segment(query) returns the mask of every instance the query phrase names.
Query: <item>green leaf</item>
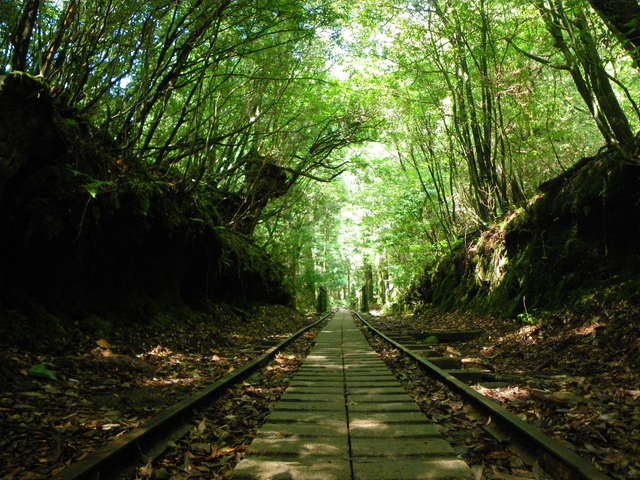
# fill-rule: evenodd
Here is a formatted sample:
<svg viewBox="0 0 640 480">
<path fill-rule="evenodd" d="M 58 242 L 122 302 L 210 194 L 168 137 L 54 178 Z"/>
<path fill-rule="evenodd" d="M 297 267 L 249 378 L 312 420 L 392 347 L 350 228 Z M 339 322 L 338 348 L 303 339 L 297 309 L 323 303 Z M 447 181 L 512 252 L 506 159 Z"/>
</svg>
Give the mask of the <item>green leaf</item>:
<svg viewBox="0 0 640 480">
<path fill-rule="evenodd" d="M 92 182 L 84 185 L 85 190 L 88 192 L 91 197 L 95 199 L 101 188 L 105 186 L 112 186 L 114 182 L 108 181 L 95 180 Z"/>
<path fill-rule="evenodd" d="M 58 380 L 54 372 L 48 369 L 42 364 L 39 364 L 32 367 L 28 372 L 29 376 L 41 377 L 56 381 Z"/>
<path fill-rule="evenodd" d="M 73 175 L 77 176 L 82 175 L 82 176 L 86 176 L 88 175 L 82 172 L 72 168 L 69 166 L 66 167 Z"/>
<path fill-rule="evenodd" d="M 88 184 L 90 185 L 85 185 L 85 188 L 91 197 L 95 199 L 97 195 L 98 191 L 98 187 L 97 189 L 94 184 Z"/>
</svg>

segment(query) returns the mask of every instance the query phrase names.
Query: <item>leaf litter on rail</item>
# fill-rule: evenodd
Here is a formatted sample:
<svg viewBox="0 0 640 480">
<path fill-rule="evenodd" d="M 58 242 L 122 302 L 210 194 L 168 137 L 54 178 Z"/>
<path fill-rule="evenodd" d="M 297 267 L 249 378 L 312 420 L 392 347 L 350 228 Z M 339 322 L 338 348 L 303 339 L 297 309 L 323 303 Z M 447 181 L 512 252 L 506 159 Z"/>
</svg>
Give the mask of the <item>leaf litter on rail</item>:
<svg viewBox="0 0 640 480">
<path fill-rule="evenodd" d="M 38 353 L 8 348 L 0 352 L 0 376 L 6 388 L 0 394 L 0 424 L 3 434 L 0 438 L 0 478 L 8 480 L 27 478 L 48 479 L 107 442 L 140 425 L 164 408 L 168 407 L 194 390 L 226 374 L 258 353 L 254 346 L 296 330 L 312 321 L 281 306 L 270 309 L 259 309 L 256 318 L 226 322 L 228 336 L 221 342 L 219 324 L 202 320 L 185 326 L 176 321 L 175 327 L 165 332 L 156 329 L 132 328 L 114 331 L 110 337 L 78 338 L 73 351 Z M 41 364 L 57 374 L 58 381 L 28 376 L 31 366 Z M 268 323 L 269 314 L 279 319 L 274 326 Z M 248 347 L 243 354 L 236 354 L 239 347 Z M 243 334 L 234 338 L 234 330 Z"/>
<path fill-rule="evenodd" d="M 500 402 L 512 412 L 568 445 L 615 479 L 640 479 L 640 403 L 636 392 L 640 392 L 640 324 L 635 320 L 640 312 L 623 301 L 600 312 L 592 312 L 585 317 L 573 312 L 566 312 L 541 320 L 539 325 L 517 325 L 513 320 L 429 311 L 421 315 L 404 318 L 386 317 L 384 321 L 427 331 L 434 328 L 445 330 L 481 328 L 487 332 L 484 337 L 456 345 L 461 358 L 477 358 L 491 363 L 499 374 L 517 373 L 522 382 L 499 388 L 475 387 L 479 392 Z"/>
<path fill-rule="evenodd" d="M 512 449 L 508 442 L 499 440 L 487 427 L 488 418 L 472 407 L 465 405 L 460 396 L 450 391 L 445 387 L 424 374 L 414 361 L 406 357 L 398 350 L 390 347 L 378 338 L 370 335 L 368 331 L 364 330 L 369 342 L 394 372 L 429 420 L 436 424 L 445 439 L 450 442 L 459 457 L 469 464 L 476 478 L 489 480 L 512 478 L 546 480 L 552 480 L 535 461 L 526 464 Z"/>
<path fill-rule="evenodd" d="M 278 400 L 287 387 L 289 377 L 293 375 L 310 349 L 315 338 L 315 333 L 307 333 L 283 353 L 279 353 L 273 361 L 259 374 L 254 375 L 240 385 L 235 386 L 212 406 L 204 411 L 202 417 L 195 421 L 189 434 L 174 444 L 166 453 L 151 464 L 142 467 L 138 471 L 136 479 L 154 478 L 188 479 L 230 478 L 232 470 L 247 450 L 258 429 L 264 422 L 269 414 L 271 405 Z"/>
</svg>

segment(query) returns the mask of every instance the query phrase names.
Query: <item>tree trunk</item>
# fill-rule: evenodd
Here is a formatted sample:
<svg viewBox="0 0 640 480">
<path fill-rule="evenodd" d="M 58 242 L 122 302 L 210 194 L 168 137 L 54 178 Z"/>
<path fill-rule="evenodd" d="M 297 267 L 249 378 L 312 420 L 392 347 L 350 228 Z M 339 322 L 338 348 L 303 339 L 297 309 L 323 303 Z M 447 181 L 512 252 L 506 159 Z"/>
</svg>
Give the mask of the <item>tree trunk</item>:
<svg viewBox="0 0 640 480">
<path fill-rule="evenodd" d="M 620 40 L 627 51 L 632 58 L 636 67 L 640 69 L 640 5 L 637 0 L 588 0 L 594 9 L 602 18 L 609 28 Z"/>
<path fill-rule="evenodd" d="M 361 312 L 369 313 L 369 305 L 368 290 L 367 285 L 363 285 L 361 289 L 360 308 Z"/>
<path fill-rule="evenodd" d="M 32 34 L 37 17 L 40 4 L 40 0 L 26 0 L 24 4 L 23 11 L 13 40 L 14 50 L 11 65 L 12 71 L 25 71 L 27 64 L 27 57 Z"/>
<path fill-rule="evenodd" d="M 53 64 L 53 60 L 61 45 L 64 34 L 69 28 L 77 10 L 77 0 L 70 0 L 65 7 L 64 13 L 60 18 L 56 34 L 48 48 L 42 65 L 39 73 L 47 80 Z"/>
<path fill-rule="evenodd" d="M 369 303 L 375 303 L 374 285 L 373 274 L 373 269 L 371 265 L 367 259 L 364 267 L 365 285 L 367 297 Z"/>
<path fill-rule="evenodd" d="M 562 54 L 578 91 L 585 102 L 606 142 L 610 143 L 614 140 L 620 143 L 623 147 L 632 145 L 634 137 L 627 118 L 618 101 L 610 83 L 604 64 L 597 50 L 597 43 L 591 32 L 584 11 L 577 9 L 571 17 L 567 13 L 561 0 L 554 1 L 538 0 L 536 5 L 542 17 L 546 27 L 553 39 L 556 47 Z"/>
<path fill-rule="evenodd" d="M 317 312 L 322 313 L 328 311 L 328 293 L 326 288 L 321 286 L 318 291 L 317 304 Z"/>
<path fill-rule="evenodd" d="M 598 52 L 596 42 L 591 33 L 584 12 L 580 11 L 576 14 L 575 24 L 578 30 L 581 47 L 579 51 L 584 68 L 591 81 L 591 86 L 604 115 L 616 140 L 622 145 L 630 145 L 633 141 L 634 137 L 626 115 L 620 105 L 610 82 L 602 60 Z"/>
</svg>

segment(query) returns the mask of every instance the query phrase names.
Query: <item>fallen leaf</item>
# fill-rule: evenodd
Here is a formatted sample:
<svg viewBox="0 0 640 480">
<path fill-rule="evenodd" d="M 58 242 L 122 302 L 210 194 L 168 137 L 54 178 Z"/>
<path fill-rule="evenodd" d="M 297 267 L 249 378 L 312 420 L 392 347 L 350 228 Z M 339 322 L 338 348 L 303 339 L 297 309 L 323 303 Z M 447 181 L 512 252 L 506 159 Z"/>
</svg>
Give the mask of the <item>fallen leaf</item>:
<svg viewBox="0 0 640 480">
<path fill-rule="evenodd" d="M 471 468 L 474 478 L 474 480 L 481 480 L 486 477 L 484 477 L 484 466 L 482 465 L 475 465 L 471 467 Z"/>
<path fill-rule="evenodd" d="M 206 420 L 207 419 L 203 418 L 196 428 L 198 434 L 203 434 L 206 429 Z"/>
<path fill-rule="evenodd" d="M 150 462 L 145 465 L 144 466 L 139 468 L 138 471 L 139 474 L 142 478 L 147 479 L 152 478 L 154 470 L 152 465 L 151 462 Z"/>
<path fill-rule="evenodd" d="M 192 443 L 191 445 L 191 449 L 196 452 L 203 454 L 209 454 L 211 450 L 211 445 L 208 443 L 202 442 L 198 442 L 196 443 Z"/>
<path fill-rule="evenodd" d="M 113 348 L 113 346 L 105 339 L 100 339 L 95 342 L 98 346 L 107 349 Z"/>
<path fill-rule="evenodd" d="M 46 395 L 39 392 L 22 392 L 22 394 L 21 395 L 34 398 L 46 398 Z"/>
<path fill-rule="evenodd" d="M 540 390 L 532 389 L 530 392 L 531 396 L 540 400 L 546 401 L 562 405 L 569 405 L 584 402 L 584 399 L 568 391 L 546 392 Z"/>
<path fill-rule="evenodd" d="M 512 453 L 505 451 L 494 451 L 489 453 L 486 457 L 486 458 L 491 459 L 506 459 L 512 457 Z"/>
</svg>

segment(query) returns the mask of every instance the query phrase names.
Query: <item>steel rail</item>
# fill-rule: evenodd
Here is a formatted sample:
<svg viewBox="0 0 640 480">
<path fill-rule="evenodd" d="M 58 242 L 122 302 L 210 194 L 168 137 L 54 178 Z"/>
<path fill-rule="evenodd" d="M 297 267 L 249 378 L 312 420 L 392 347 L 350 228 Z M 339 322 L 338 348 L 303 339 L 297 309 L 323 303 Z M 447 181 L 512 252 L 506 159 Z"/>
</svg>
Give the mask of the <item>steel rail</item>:
<svg viewBox="0 0 640 480">
<path fill-rule="evenodd" d="M 184 430 L 184 423 L 195 411 L 216 400 L 229 387 L 239 382 L 271 360 L 277 353 L 311 329 L 326 320 L 331 315 L 330 311 L 314 322 L 304 327 L 257 358 L 185 399 L 169 407 L 142 426 L 131 431 L 120 438 L 112 441 L 83 460 L 69 466 L 55 477 L 64 480 L 103 480 L 114 477 L 131 466 L 137 460 L 145 458 L 144 452 L 154 451 L 157 455 L 162 448 L 162 444 L 167 442 L 168 437 L 174 440 L 189 430 Z"/>
<path fill-rule="evenodd" d="M 357 312 L 352 313 L 369 329 L 387 342 L 403 352 L 421 365 L 430 376 L 446 385 L 451 389 L 461 394 L 481 410 L 491 416 L 499 425 L 510 433 L 514 433 L 520 442 L 539 449 L 548 454 L 565 468 L 574 474 L 571 478 L 576 478 L 590 480 L 612 480 L 609 476 L 596 469 L 594 465 L 545 434 L 539 429 L 525 422 L 515 415 L 502 408 L 494 401 L 480 394 L 458 379 L 432 363 L 409 350 L 374 327 Z"/>
</svg>

